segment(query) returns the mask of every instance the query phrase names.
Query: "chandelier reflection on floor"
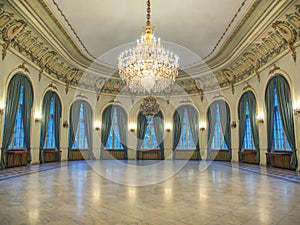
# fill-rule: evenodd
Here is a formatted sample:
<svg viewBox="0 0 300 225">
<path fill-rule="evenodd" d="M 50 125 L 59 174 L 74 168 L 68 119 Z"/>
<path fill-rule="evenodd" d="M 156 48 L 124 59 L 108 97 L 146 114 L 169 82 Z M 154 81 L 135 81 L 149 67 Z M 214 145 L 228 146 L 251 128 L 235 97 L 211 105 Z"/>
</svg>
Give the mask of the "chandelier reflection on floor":
<svg viewBox="0 0 300 225">
<path fill-rule="evenodd" d="M 154 28 L 150 22 L 150 14 L 151 10 L 150 5 L 150 0 L 147 0 L 147 22 L 140 40 L 137 40 L 136 47 L 125 51 L 119 57 L 118 70 L 119 68 L 119 74 L 121 78 L 129 87 L 131 93 L 142 93 L 146 94 L 162 93 L 167 88 L 173 84 L 178 73 L 179 64 L 178 61 L 179 60 L 178 56 L 169 51 L 164 49 L 159 38 L 157 40 L 153 33 Z"/>
<path fill-rule="evenodd" d="M 153 118 L 160 110 L 159 104 L 156 100 L 156 98 L 152 96 L 147 96 L 149 97 L 144 98 L 142 103 L 140 107 L 140 112 L 146 116 L 148 118 Z"/>
</svg>

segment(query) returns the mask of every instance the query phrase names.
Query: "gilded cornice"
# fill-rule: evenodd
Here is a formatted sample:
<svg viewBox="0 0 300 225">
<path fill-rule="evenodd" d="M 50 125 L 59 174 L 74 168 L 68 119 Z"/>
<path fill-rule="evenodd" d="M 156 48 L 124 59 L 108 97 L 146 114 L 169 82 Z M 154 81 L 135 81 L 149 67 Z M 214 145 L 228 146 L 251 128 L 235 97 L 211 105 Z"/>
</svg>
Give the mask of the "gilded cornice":
<svg viewBox="0 0 300 225">
<path fill-rule="evenodd" d="M 200 95 L 202 100 L 204 94 L 217 89 L 230 87 L 234 94 L 234 85 L 254 75 L 260 80 L 260 70 L 269 62 L 273 59 L 282 55 L 289 51 L 291 55 L 291 59 L 296 61 L 297 57 L 295 49 L 296 44 L 299 40 L 300 20 L 300 6 L 295 4 L 284 10 L 284 15 L 275 19 L 266 26 L 263 32 L 256 34 L 256 37 L 249 47 L 239 52 L 238 57 L 231 62 L 225 64 L 218 70 L 214 71 L 214 74 L 202 75 L 195 79 L 181 71 L 181 75 L 177 80 L 173 90 L 166 90 L 165 95 L 169 96 L 175 94 L 187 93 Z M 58 80 L 64 82 L 66 87 L 66 93 L 72 87 L 79 87 L 94 91 L 100 95 L 101 93 L 108 94 L 129 93 L 126 90 L 125 85 L 116 74 L 107 80 L 102 77 L 101 71 L 94 70 L 89 73 L 85 68 L 63 54 L 51 45 L 51 42 L 41 35 L 39 31 L 34 27 L 24 18 L 13 13 L 11 9 L 5 5 L 0 4 L 0 30 L 1 34 L 0 38 L 2 43 L 2 56 L 4 61 L 7 52 L 12 48 L 28 58 L 33 63 L 40 68 L 39 78 L 41 79 L 43 74 L 46 74 L 54 80 Z M 238 27 L 233 35 L 237 35 L 239 29 L 242 29 L 242 21 Z M 62 33 L 63 31 L 63 26 L 58 26 Z M 45 2 L 42 0 L 37 0 L 41 3 Z M 229 37 L 228 42 L 232 42 Z M 255 2 L 259 4 L 259 0 Z M 80 52 L 79 48 L 76 49 Z"/>
</svg>

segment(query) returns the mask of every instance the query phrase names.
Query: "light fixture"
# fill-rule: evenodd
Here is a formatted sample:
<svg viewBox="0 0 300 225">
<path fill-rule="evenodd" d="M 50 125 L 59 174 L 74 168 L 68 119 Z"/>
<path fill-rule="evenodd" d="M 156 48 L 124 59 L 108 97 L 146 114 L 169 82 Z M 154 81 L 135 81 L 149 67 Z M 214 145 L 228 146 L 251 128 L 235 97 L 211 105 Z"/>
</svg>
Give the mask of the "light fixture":
<svg viewBox="0 0 300 225">
<path fill-rule="evenodd" d="M 140 112 L 146 116 L 148 118 L 153 118 L 160 110 L 159 104 L 156 100 L 156 98 L 152 96 L 147 96 L 149 97 L 144 98 L 142 103 L 140 107 Z"/>
<path fill-rule="evenodd" d="M 170 124 L 166 124 L 166 131 L 169 132 L 172 130 L 172 125 Z"/>
<path fill-rule="evenodd" d="M 0 105 L 0 115 L 2 116 L 4 114 L 5 106 L 4 102 L 1 102 Z"/>
<path fill-rule="evenodd" d="M 300 102 L 299 101 L 297 102 L 293 105 L 294 113 L 296 115 L 300 115 Z"/>
<path fill-rule="evenodd" d="M 257 122 L 261 124 L 265 123 L 264 122 L 264 113 L 260 112 L 262 113 L 257 114 Z"/>
<path fill-rule="evenodd" d="M 300 108 L 295 108 L 294 111 L 295 115 L 300 115 Z"/>
<path fill-rule="evenodd" d="M 40 112 L 36 111 L 34 117 L 34 121 L 36 122 L 40 122 L 42 118 L 42 116 Z"/>
<path fill-rule="evenodd" d="M 124 52 L 118 57 L 118 64 L 119 74 L 121 78 L 129 87 L 131 93 L 160 93 L 173 84 L 178 73 L 179 64 L 178 61 L 179 60 L 178 56 L 169 51 L 164 49 L 159 38 L 157 40 L 153 32 L 154 28 L 150 22 L 151 14 L 150 0 L 147 0 L 147 22 L 143 29 L 144 31 L 140 40 L 138 39 L 135 47 Z"/>
<path fill-rule="evenodd" d="M 101 123 L 98 121 L 96 122 L 95 122 L 94 126 L 96 131 L 100 131 L 101 127 Z"/>
<path fill-rule="evenodd" d="M 129 129 L 131 132 L 135 132 L 135 129 L 136 125 L 132 124 L 129 125 Z"/>
<path fill-rule="evenodd" d="M 64 128 L 68 128 L 68 121 L 66 120 L 64 121 L 63 122 L 63 126 Z"/>
<path fill-rule="evenodd" d="M 199 122 L 200 131 L 202 131 L 206 130 L 206 122 L 201 122 L 200 124 Z"/>
</svg>

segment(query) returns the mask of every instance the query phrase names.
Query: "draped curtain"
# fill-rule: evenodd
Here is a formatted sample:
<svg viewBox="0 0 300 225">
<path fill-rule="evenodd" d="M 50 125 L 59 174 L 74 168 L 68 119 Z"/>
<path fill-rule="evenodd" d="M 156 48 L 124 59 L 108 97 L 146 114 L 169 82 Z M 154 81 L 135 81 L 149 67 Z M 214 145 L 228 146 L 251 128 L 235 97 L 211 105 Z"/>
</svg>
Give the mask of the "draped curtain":
<svg viewBox="0 0 300 225">
<path fill-rule="evenodd" d="M 220 100 L 218 101 L 220 113 L 220 121 L 222 129 L 223 134 L 224 136 L 224 140 L 227 146 L 229 151 L 228 160 L 231 160 L 232 151 L 231 142 L 231 137 L 230 120 L 230 110 L 228 104 L 224 101 Z"/>
<path fill-rule="evenodd" d="M 214 132 L 216 124 L 216 118 L 217 106 L 216 102 L 213 102 L 209 107 L 207 112 L 208 130 L 208 137 L 207 135 L 208 141 L 207 139 L 208 145 L 207 143 L 208 153 L 212 148 L 212 142 L 214 134 Z"/>
<path fill-rule="evenodd" d="M 105 146 L 107 145 L 108 138 L 109 136 L 110 130 L 112 123 L 112 105 L 110 105 L 103 111 L 102 118 L 101 135 L 101 145 L 100 158 L 102 158 L 101 156 Z"/>
<path fill-rule="evenodd" d="M 182 107 L 180 107 L 174 112 L 173 119 L 173 151 L 175 151 L 179 143 L 182 130 L 183 123 L 184 111 Z"/>
<path fill-rule="evenodd" d="M 246 122 L 246 105 L 248 96 L 246 91 L 242 96 L 239 102 L 238 108 L 238 112 L 239 128 L 239 151 L 242 152 L 243 150 L 243 146 L 245 134 Z M 240 160 L 242 156 L 240 154 Z"/>
<path fill-rule="evenodd" d="M 273 111 L 274 105 L 274 97 L 273 95 L 274 87 L 276 87 L 276 93 L 277 95 L 279 112 L 282 120 L 283 128 L 292 151 L 292 155 L 291 159 L 290 164 L 291 169 L 296 169 L 298 164 L 297 160 L 296 151 L 297 151 L 295 141 L 294 121 L 293 114 L 293 110 L 290 93 L 290 89 L 286 79 L 279 75 L 275 75 L 269 82 L 267 87 L 266 96 L 266 106 L 268 114 L 268 131 L 270 129 L 273 131 L 274 123 L 273 125 L 274 109 Z M 268 149 L 269 153 L 272 149 L 273 143 L 272 144 L 273 132 L 272 131 L 272 136 L 268 133 L 268 141 L 272 141 L 268 144 Z"/>
<path fill-rule="evenodd" d="M 30 163 L 32 159 L 31 158 L 30 144 L 31 136 L 30 138 L 31 130 L 31 125 L 30 127 L 32 114 L 33 96 L 33 91 L 32 86 L 30 82 L 26 77 L 22 75 L 22 78 L 24 87 L 23 100 L 24 106 L 23 110 L 24 128 L 25 144 L 26 150 L 28 153 L 28 162 Z"/>
<path fill-rule="evenodd" d="M 90 105 L 90 104 L 85 101 L 82 101 L 83 106 L 84 122 L 85 136 L 86 134 L 88 144 L 89 152 L 89 157 L 90 159 L 94 159 L 95 158 L 93 152 L 93 147 L 92 149 L 93 143 L 93 126 L 92 128 L 93 120 L 93 114 L 92 109 Z"/>
<path fill-rule="evenodd" d="M 125 111 L 122 107 L 118 106 L 113 106 L 116 107 L 116 111 L 118 124 L 119 134 L 121 144 L 124 150 L 124 158 L 127 159 L 128 159 L 128 149 L 127 145 L 128 133 L 128 122 L 127 115 Z"/>
<path fill-rule="evenodd" d="M 259 163 L 260 161 L 260 148 L 259 139 L 258 126 L 256 116 L 257 106 L 256 99 L 254 95 L 251 91 L 248 91 L 248 105 L 250 121 L 252 133 L 254 145 L 257 153 L 256 154 L 256 163 Z"/>
<path fill-rule="evenodd" d="M 138 114 L 137 131 L 137 137 L 138 139 L 137 144 L 137 148 L 136 157 L 138 161 L 139 159 L 139 152 L 141 149 L 142 144 L 145 136 L 147 124 L 147 119 L 145 115 L 141 113 Z"/>
<path fill-rule="evenodd" d="M 75 138 L 78 127 L 80 114 L 80 108 L 81 102 L 79 99 L 72 104 L 70 111 L 69 132 L 69 137 L 68 154 L 68 158 L 71 159 L 71 150 L 73 145 L 75 141 Z"/>
<path fill-rule="evenodd" d="M 161 111 L 159 111 L 155 116 L 153 119 L 155 135 L 161 151 L 161 160 L 163 160 L 165 159 L 164 154 L 164 120 L 163 115 Z"/>
<path fill-rule="evenodd" d="M 9 84 L 7 98 L 5 110 L 5 115 L 4 128 L 2 145 L 1 164 L 2 168 L 5 168 L 6 164 L 6 153 L 10 143 L 11 143 L 12 139 L 12 135 L 14 131 L 14 128 L 17 114 L 20 95 L 20 91 L 22 84 L 22 80 L 20 76 L 21 75 L 16 75 L 10 82 Z"/>
<path fill-rule="evenodd" d="M 60 124 L 62 112 L 62 109 L 61 102 L 58 95 L 55 93 L 53 97 L 54 97 L 54 108 L 55 106 L 54 112 L 55 134 L 55 144 L 58 151 L 57 152 L 57 161 L 59 161 L 61 160 L 60 153 L 60 128 L 61 128 Z"/>
<path fill-rule="evenodd" d="M 48 129 L 48 123 L 50 115 L 50 108 L 51 100 L 53 97 L 53 93 L 52 91 L 48 91 L 45 95 L 43 100 L 42 109 L 42 114 L 40 138 L 40 149 L 39 147 L 40 152 L 39 156 L 40 160 L 40 163 L 44 163 L 44 153 L 43 151 L 45 143 L 47 131 Z"/>
<path fill-rule="evenodd" d="M 198 157 L 199 160 L 201 160 L 200 148 L 199 139 L 199 128 L 198 113 L 194 108 L 190 106 L 186 106 L 187 114 L 190 127 L 194 143 L 195 144 Z"/>
</svg>

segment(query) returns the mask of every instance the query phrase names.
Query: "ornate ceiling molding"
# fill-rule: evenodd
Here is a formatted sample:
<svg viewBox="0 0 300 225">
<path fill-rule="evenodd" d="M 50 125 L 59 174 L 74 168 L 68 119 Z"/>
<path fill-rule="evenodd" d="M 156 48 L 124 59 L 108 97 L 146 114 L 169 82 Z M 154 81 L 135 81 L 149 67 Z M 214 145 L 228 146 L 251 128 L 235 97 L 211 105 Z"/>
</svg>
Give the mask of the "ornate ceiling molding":
<svg viewBox="0 0 300 225">
<path fill-rule="evenodd" d="M 7 53 L 12 48 L 20 53 L 34 64 L 40 68 L 39 79 L 45 74 L 49 75 L 52 79 L 61 81 L 65 83 L 66 93 L 72 87 L 79 87 L 93 91 L 99 94 L 111 94 L 128 93 L 124 83 L 120 80 L 118 76 L 112 76 L 108 80 L 104 79 L 100 71 L 98 73 L 94 71 L 90 72 L 70 58 L 67 58 L 50 44 L 51 42 L 41 35 L 37 28 L 31 26 L 30 22 L 13 13 L 13 9 L 6 5 L 0 3 L 0 41 L 2 44 L 2 57 L 4 61 Z M 287 14 L 282 16 L 267 26 L 263 33 L 258 33 L 256 38 L 250 47 L 239 53 L 239 57 L 229 64 L 224 64 L 222 68 L 214 71 L 214 75 L 202 75 L 194 79 L 186 73 L 176 81 L 177 86 L 170 90 L 166 90 L 165 96 L 180 94 L 183 92 L 191 94 L 202 96 L 207 92 L 222 88 L 231 88 L 234 94 L 234 86 L 244 80 L 254 75 L 260 80 L 260 70 L 268 63 L 272 60 L 285 54 L 289 51 L 293 60 L 296 61 L 297 57 L 295 49 L 300 38 L 300 6 L 295 4 L 284 10 Z M 238 32 L 239 28 L 234 31 Z M 43 2 L 43 0 L 38 1 Z"/>
</svg>

